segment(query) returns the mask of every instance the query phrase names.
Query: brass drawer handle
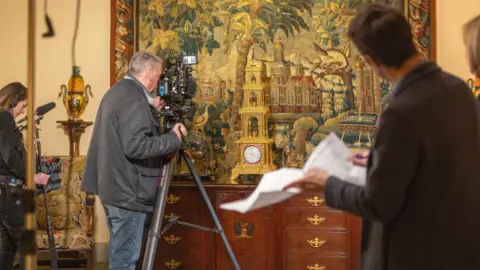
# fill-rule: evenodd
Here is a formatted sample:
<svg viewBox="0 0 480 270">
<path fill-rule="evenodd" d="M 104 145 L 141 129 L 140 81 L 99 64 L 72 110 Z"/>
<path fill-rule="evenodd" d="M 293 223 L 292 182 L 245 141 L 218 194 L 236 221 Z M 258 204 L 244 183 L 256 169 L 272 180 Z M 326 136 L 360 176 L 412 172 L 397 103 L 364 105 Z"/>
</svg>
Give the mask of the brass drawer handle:
<svg viewBox="0 0 480 270">
<path fill-rule="evenodd" d="M 307 242 L 312 246 L 310 247 L 317 248 L 318 248 L 322 246 L 327 242 L 323 240 L 319 240 L 319 238 L 315 238 L 314 240 L 307 240 Z"/>
<path fill-rule="evenodd" d="M 318 225 L 324 221 L 325 221 L 326 218 L 322 217 L 317 216 L 319 215 L 315 215 L 312 217 L 307 217 L 307 220 L 313 225 Z"/>
<path fill-rule="evenodd" d="M 321 266 L 318 264 L 316 264 L 312 266 L 307 266 L 307 269 L 310 270 L 325 270 L 326 268 L 325 266 Z"/>
<path fill-rule="evenodd" d="M 167 198 L 167 203 L 170 204 L 174 204 L 181 198 L 178 196 L 176 196 L 170 193 L 168 197 Z"/>
<path fill-rule="evenodd" d="M 164 239 L 167 243 L 172 245 L 177 243 L 181 238 L 182 237 L 178 237 L 172 234 L 171 235 L 167 237 L 163 237 Z"/>
<path fill-rule="evenodd" d="M 170 215 L 164 215 L 164 219 L 167 220 L 169 220 L 169 217 L 173 217 L 178 220 L 180 217 L 179 215 L 176 215 L 172 213 L 168 214 Z"/>
<path fill-rule="evenodd" d="M 321 199 L 317 196 L 312 197 L 314 198 L 308 198 L 306 199 L 308 203 L 310 203 L 312 206 L 317 207 L 321 206 L 324 202 L 324 200 L 322 197 Z"/>
<path fill-rule="evenodd" d="M 181 262 L 178 262 L 174 259 L 169 260 L 171 261 L 166 261 L 164 262 L 168 269 L 177 269 L 181 264 Z"/>
</svg>

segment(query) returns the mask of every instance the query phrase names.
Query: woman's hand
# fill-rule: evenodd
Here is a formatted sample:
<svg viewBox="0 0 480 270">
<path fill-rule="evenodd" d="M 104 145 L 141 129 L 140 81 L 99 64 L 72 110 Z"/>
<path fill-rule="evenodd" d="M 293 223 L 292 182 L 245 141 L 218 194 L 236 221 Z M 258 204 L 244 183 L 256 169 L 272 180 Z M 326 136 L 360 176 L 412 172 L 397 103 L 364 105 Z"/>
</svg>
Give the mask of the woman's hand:
<svg viewBox="0 0 480 270">
<path fill-rule="evenodd" d="M 34 175 L 34 183 L 38 185 L 47 185 L 50 177 L 49 175 L 43 173 L 39 173 Z"/>
<path fill-rule="evenodd" d="M 325 170 L 318 168 L 312 168 L 306 173 L 304 177 L 292 183 L 284 188 L 284 190 L 294 187 L 300 188 L 309 187 L 316 188 L 320 188 L 324 187 L 328 178 L 328 174 Z"/>
</svg>

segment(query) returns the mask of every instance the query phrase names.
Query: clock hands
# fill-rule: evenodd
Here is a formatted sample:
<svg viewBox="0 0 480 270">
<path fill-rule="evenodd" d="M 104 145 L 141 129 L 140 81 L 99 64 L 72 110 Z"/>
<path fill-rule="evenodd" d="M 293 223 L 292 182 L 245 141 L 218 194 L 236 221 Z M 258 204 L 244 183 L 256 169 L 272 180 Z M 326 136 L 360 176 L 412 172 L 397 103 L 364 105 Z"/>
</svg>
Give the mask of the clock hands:
<svg viewBox="0 0 480 270">
<path fill-rule="evenodd" d="M 253 164 L 253 163 L 257 163 L 261 158 L 261 152 L 258 148 L 252 147 L 248 147 L 244 153 L 244 157 L 246 161 Z"/>
</svg>

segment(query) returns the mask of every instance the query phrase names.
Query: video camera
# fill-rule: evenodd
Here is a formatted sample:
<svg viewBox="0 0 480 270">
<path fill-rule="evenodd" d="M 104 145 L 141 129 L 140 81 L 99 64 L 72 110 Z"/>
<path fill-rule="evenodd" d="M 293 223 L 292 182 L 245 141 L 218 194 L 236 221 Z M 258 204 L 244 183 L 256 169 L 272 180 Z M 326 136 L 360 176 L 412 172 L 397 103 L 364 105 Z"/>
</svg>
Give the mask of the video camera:
<svg viewBox="0 0 480 270">
<path fill-rule="evenodd" d="M 46 187 L 45 185 L 45 190 L 47 193 L 51 191 L 57 190 L 61 188 L 61 180 L 62 164 L 59 158 L 54 158 L 50 159 L 45 159 L 41 161 L 41 171 L 46 174 L 50 175 L 49 181 L 47 185 Z M 43 194 L 43 191 L 41 189 L 37 189 L 37 195 Z"/>
<path fill-rule="evenodd" d="M 196 82 L 192 75 L 192 65 L 197 65 L 197 57 L 194 55 L 185 55 L 181 54 L 176 58 L 171 58 L 166 60 L 166 69 L 164 78 L 158 82 L 158 94 L 166 102 L 166 106 L 162 110 L 159 115 L 163 118 L 165 126 L 168 129 L 172 128 L 175 123 L 183 123 L 185 119 L 192 121 L 194 117 L 196 109 L 196 105 L 193 99 L 196 94 Z"/>
</svg>

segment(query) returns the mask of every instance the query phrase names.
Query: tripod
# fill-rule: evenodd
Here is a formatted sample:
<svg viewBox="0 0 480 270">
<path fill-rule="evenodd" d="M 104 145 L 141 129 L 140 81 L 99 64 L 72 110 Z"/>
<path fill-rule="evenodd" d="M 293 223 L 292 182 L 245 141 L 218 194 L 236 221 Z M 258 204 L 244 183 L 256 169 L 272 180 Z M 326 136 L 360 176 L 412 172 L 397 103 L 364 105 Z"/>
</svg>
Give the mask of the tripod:
<svg viewBox="0 0 480 270">
<path fill-rule="evenodd" d="M 178 224 L 193 228 L 211 232 L 219 233 L 221 236 L 228 253 L 236 270 L 240 270 L 238 263 L 218 218 L 205 190 L 201 182 L 200 176 L 199 176 L 194 167 L 193 163 L 183 148 L 179 152 L 180 158 L 184 159 L 195 181 L 197 187 L 200 191 L 203 198 L 207 206 L 211 216 L 215 224 L 215 228 L 210 228 L 184 222 L 180 221 L 175 217 L 169 217 L 168 221 L 162 224 L 162 218 L 164 214 L 164 208 L 167 197 L 169 185 L 172 177 L 173 169 L 173 160 L 163 166 L 163 170 L 161 186 L 158 189 L 155 210 L 153 214 L 152 221 L 149 232 L 143 263 L 142 270 L 152 270 L 158 241 L 161 236 L 166 231 L 174 225 Z"/>
<path fill-rule="evenodd" d="M 55 243 L 51 219 L 48 208 L 47 197 L 46 186 L 42 186 L 42 189 L 44 197 L 44 204 L 46 213 L 47 231 L 49 244 L 51 265 L 51 269 L 56 270 L 58 269 L 58 262 Z M 37 153 L 36 158 L 37 172 L 42 172 L 41 161 L 41 146 L 38 127 L 35 126 L 35 135 L 36 149 Z M 36 124 L 38 125 L 43 116 L 36 119 Z"/>
</svg>

